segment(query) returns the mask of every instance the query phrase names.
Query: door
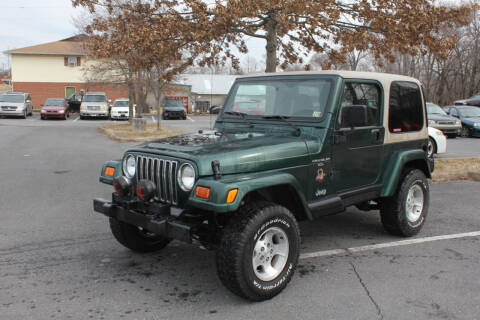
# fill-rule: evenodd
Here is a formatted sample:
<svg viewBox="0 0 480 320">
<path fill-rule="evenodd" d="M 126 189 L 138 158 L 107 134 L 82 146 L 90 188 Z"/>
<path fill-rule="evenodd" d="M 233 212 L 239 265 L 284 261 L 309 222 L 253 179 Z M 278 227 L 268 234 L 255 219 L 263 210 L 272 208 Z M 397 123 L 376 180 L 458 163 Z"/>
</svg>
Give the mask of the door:
<svg viewBox="0 0 480 320">
<path fill-rule="evenodd" d="M 74 87 L 65 87 L 65 97 L 66 99 L 70 98 L 74 93 L 75 95 L 76 88 Z"/>
<path fill-rule="evenodd" d="M 382 157 L 383 142 L 385 130 L 382 124 L 383 104 L 384 99 L 381 85 L 374 81 L 345 81 L 342 99 L 337 118 L 332 151 L 332 158 L 334 167 L 332 181 L 337 194 L 369 186 L 376 182 L 379 175 Z M 348 108 L 361 108 L 363 119 L 358 123 L 348 123 L 349 119 L 345 117 Z"/>
</svg>

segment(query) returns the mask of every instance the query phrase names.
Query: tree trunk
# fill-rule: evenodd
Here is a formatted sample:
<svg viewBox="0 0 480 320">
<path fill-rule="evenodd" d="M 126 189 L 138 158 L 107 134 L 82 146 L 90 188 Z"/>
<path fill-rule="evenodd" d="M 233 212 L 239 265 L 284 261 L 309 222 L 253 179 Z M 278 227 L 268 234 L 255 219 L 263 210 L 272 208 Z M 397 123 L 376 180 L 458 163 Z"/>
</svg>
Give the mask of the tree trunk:
<svg viewBox="0 0 480 320">
<path fill-rule="evenodd" d="M 132 122 L 132 120 L 134 116 L 133 112 L 134 108 L 135 96 L 135 90 L 134 85 L 130 79 L 127 83 L 129 98 L 129 122 Z"/>
<path fill-rule="evenodd" d="M 266 25 L 266 68 L 265 72 L 276 72 L 277 62 L 277 23 L 273 18 L 269 18 L 269 19 Z"/>
</svg>

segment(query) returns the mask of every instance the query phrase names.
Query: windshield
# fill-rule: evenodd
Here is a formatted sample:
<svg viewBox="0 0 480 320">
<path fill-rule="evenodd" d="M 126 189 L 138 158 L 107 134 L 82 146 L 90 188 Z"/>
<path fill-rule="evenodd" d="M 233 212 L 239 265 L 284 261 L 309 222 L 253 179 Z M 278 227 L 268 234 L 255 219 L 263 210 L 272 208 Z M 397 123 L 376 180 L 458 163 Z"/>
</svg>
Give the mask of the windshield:
<svg viewBox="0 0 480 320">
<path fill-rule="evenodd" d="M 113 107 L 129 107 L 129 102 L 128 100 L 124 100 L 120 101 L 116 100 L 118 101 L 115 101 Z"/>
<path fill-rule="evenodd" d="M 107 102 L 106 96 L 104 95 L 85 95 L 83 101 L 86 102 Z"/>
<path fill-rule="evenodd" d="M 427 108 L 427 113 L 430 114 L 434 114 L 447 115 L 447 113 L 439 106 L 435 104 L 431 103 L 428 103 L 426 104 Z"/>
<path fill-rule="evenodd" d="M 332 81 L 328 79 L 290 80 L 281 79 L 277 80 L 261 80 L 235 83 L 232 93 L 225 105 L 224 110 L 227 115 L 233 112 L 241 113 L 250 116 L 264 116 L 300 117 L 319 118 L 323 116 L 329 100 L 329 96 L 332 86 Z"/>
<path fill-rule="evenodd" d="M 458 110 L 461 116 L 464 117 L 468 118 L 471 117 L 480 117 L 480 108 L 474 107 L 470 107 L 472 108 L 459 108 Z"/>
<path fill-rule="evenodd" d="M 183 108 L 184 106 L 182 102 L 178 100 L 170 99 L 165 99 L 165 103 L 164 106 L 167 107 L 181 107 Z"/>
<path fill-rule="evenodd" d="M 47 99 L 45 103 L 45 106 L 49 106 L 62 107 L 64 106 L 64 100 L 62 99 Z"/>
<path fill-rule="evenodd" d="M 23 103 L 24 101 L 24 95 L 19 95 L 5 94 L 0 96 L 0 102 L 20 103 Z"/>
</svg>

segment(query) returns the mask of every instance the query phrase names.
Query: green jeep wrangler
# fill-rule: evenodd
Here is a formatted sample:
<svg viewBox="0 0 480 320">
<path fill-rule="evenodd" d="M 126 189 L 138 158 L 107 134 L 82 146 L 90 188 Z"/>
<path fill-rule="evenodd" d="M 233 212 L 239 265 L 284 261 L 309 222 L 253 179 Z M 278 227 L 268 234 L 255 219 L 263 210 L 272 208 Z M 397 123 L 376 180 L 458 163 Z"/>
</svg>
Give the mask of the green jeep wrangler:
<svg viewBox="0 0 480 320">
<path fill-rule="evenodd" d="M 419 81 L 409 77 L 387 74 L 333 71 L 268 74 L 236 78 L 213 130 L 163 139 L 127 150 L 121 161 L 108 161 L 102 168 L 100 181 L 114 187 L 111 201 L 94 199 L 94 210 L 108 216 L 113 236 L 125 247 L 138 252 L 158 251 L 174 239 L 216 250 L 217 272 L 222 283 L 235 294 L 256 301 L 272 298 L 285 288 L 292 277 L 298 262 L 301 238 L 298 222 L 342 212 L 352 204 L 362 210 L 379 210 L 384 228 L 391 234 L 410 237 L 421 230 L 428 212 L 429 190 L 427 179 L 431 177 L 433 162 L 426 155 L 428 140 L 425 100 Z M 233 109 L 242 101 L 255 102 L 256 108 L 242 112 Z"/>
</svg>

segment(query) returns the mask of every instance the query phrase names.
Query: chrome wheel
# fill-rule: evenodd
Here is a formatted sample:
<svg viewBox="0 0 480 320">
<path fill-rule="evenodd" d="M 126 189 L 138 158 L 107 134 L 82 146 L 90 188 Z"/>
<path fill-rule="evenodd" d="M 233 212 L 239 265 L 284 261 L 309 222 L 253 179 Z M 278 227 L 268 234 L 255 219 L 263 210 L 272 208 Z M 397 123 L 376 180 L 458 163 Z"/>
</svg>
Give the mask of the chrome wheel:
<svg viewBox="0 0 480 320">
<path fill-rule="evenodd" d="M 420 217 L 422 213 L 424 205 L 424 193 L 420 185 L 415 184 L 410 187 L 407 195 L 405 207 L 408 221 L 412 223 L 417 221 Z"/>
<path fill-rule="evenodd" d="M 281 228 L 275 227 L 271 227 L 263 232 L 256 242 L 254 248 L 252 256 L 252 263 L 255 274 L 261 281 L 270 281 L 276 278 L 283 270 L 287 262 L 289 253 L 289 243 L 287 235 Z"/>
</svg>

